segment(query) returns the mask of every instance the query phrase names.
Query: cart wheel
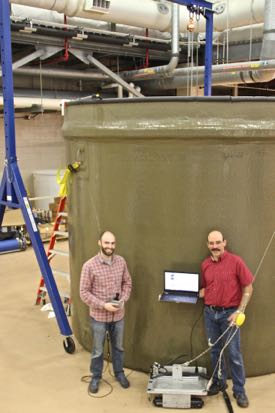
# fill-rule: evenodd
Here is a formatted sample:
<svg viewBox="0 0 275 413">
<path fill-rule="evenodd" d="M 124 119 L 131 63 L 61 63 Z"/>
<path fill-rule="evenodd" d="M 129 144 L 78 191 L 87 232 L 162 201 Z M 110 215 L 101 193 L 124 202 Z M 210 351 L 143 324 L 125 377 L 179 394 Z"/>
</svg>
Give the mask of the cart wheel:
<svg viewBox="0 0 275 413">
<path fill-rule="evenodd" d="M 73 337 L 66 337 L 63 341 L 63 346 L 66 352 L 70 354 L 73 354 L 75 351 L 75 344 L 73 339 L 71 338 Z"/>
</svg>

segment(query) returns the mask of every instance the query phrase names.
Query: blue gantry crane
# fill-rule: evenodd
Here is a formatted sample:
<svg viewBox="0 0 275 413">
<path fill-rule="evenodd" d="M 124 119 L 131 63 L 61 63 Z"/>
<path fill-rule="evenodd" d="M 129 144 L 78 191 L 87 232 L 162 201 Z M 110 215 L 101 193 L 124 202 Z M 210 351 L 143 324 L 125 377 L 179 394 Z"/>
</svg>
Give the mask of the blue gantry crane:
<svg viewBox="0 0 275 413">
<path fill-rule="evenodd" d="M 64 307 L 57 288 L 53 274 L 46 255 L 27 195 L 26 191 L 17 162 L 16 149 L 14 112 L 14 96 L 13 85 L 12 62 L 11 36 L 10 21 L 10 9 L 9 0 L 0 0 L 0 40 L 1 54 L 2 76 L 2 84 L 4 107 L 5 154 L 5 161 L 3 174 L 0 189 L 0 228 L 2 224 L 5 208 L 21 209 L 26 225 L 46 287 L 50 299 L 55 313 L 60 332 L 64 337 L 63 344 L 66 351 L 71 354 L 75 352 L 75 344 L 72 335 L 72 331 L 67 318 Z"/>
<path fill-rule="evenodd" d="M 9 0 L 0 0 L 0 43 L 1 51 L 2 83 L 4 106 L 5 153 L 6 154 L 3 174 L 0 189 L 0 227 L 1 227 L 5 210 L 6 207 L 18 209 L 21 209 L 26 225 L 38 262 L 56 317 L 60 332 L 65 337 L 63 343 L 65 350 L 69 353 L 75 352 L 75 344 L 72 337 L 72 332 L 50 267 L 30 205 L 18 165 L 16 153 L 15 125 L 14 116 L 14 100 L 12 66 L 11 39 L 10 20 L 10 9 Z M 169 0 L 172 2 L 187 6 L 190 12 L 203 15 L 206 20 L 205 72 L 204 85 L 204 95 L 211 96 L 212 59 L 213 17 L 212 3 L 202 0 Z"/>
<path fill-rule="evenodd" d="M 211 93 L 212 83 L 212 52 L 213 30 L 213 17 L 214 11 L 212 8 L 213 4 L 208 1 L 200 0 L 170 0 L 171 2 L 180 4 L 181 5 L 185 5 L 189 11 L 198 15 L 203 15 L 206 20 L 206 29 L 205 60 L 204 86 L 204 96 L 211 96 L 212 92 Z"/>
</svg>

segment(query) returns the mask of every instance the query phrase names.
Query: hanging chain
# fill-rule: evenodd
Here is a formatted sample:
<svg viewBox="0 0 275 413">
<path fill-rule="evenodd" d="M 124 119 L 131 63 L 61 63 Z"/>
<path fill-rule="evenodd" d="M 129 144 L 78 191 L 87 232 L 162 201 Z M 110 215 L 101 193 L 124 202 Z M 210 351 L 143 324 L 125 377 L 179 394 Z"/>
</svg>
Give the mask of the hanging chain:
<svg viewBox="0 0 275 413">
<path fill-rule="evenodd" d="M 40 91 L 41 107 L 41 111 L 42 117 L 44 112 L 43 103 L 43 89 L 42 72 L 42 62 L 40 58 L 40 75 L 39 73 L 40 81 Z"/>
<path fill-rule="evenodd" d="M 187 25 L 187 30 L 191 33 L 192 31 L 193 33 L 195 29 L 194 14 L 195 13 L 191 12 L 189 14 L 189 21 Z"/>
</svg>

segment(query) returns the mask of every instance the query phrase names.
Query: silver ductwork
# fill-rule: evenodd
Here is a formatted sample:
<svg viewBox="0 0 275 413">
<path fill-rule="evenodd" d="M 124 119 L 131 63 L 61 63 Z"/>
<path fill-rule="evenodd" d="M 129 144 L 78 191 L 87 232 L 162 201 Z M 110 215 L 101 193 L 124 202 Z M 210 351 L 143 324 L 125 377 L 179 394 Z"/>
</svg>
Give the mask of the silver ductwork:
<svg viewBox="0 0 275 413">
<path fill-rule="evenodd" d="M 261 60 L 273 59 L 275 56 L 275 0 L 266 0 L 265 6 L 264 21 L 263 40 L 261 52 L 261 57 L 260 55 Z"/>
</svg>

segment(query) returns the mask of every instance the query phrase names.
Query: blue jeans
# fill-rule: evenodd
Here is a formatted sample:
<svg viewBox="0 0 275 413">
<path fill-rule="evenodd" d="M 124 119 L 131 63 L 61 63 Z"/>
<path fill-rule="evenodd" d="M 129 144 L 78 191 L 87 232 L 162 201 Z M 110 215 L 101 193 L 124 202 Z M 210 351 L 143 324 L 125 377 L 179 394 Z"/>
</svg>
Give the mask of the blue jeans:
<svg viewBox="0 0 275 413">
<path fill-rule="evenodd" d="M 101 322 L 94 320 L 96 319 L 91 318 L 91 327 L 93 338 L 93 346 L 92 350 L 90 370 L 94 378 L 100 379 L 102 376 L 103 365 L 104 359 L 104 347 L 106 332 L 108 332 L 110 339 L 112 351 L 112 360 L 113 368 L 115 376 L 123 372 L 124 351 L 123 346 L 124 319 L 120 320 L 116 322 Z"/>
<path fill-rule="evenodd" d="M 245 375 L 243 360 L 240 347 L 240 330 L 238 329 L 234 337 L 226 348 L 227 358 L 233 383 L 233 394 L 240 394 L 244 393 Z M 228 317 L 237 310 L 235 309 L 229 309 L 222 311 L 216 311 L 206 306 L 205 307 L 204 314 L 206 331 L 208 338 L 213 343 L 217 340 L 220 335 L 229 327 Z M 235 332 L 236 327 L 232 327 L 225 335 L 211 350 L 211 360 L 213 369 L 216 367 L 220 353 L 228 337 L 232 335 L 232 332 Z M 222 385 L 226 383 L 227 375 L 227 370 L 224 357 L 222 357 L 222 371 L 221 377 L 218 377 L 218 366 L 215 372 L 213 379 L 213 383 L 219 383 Z"/>
</svg>

